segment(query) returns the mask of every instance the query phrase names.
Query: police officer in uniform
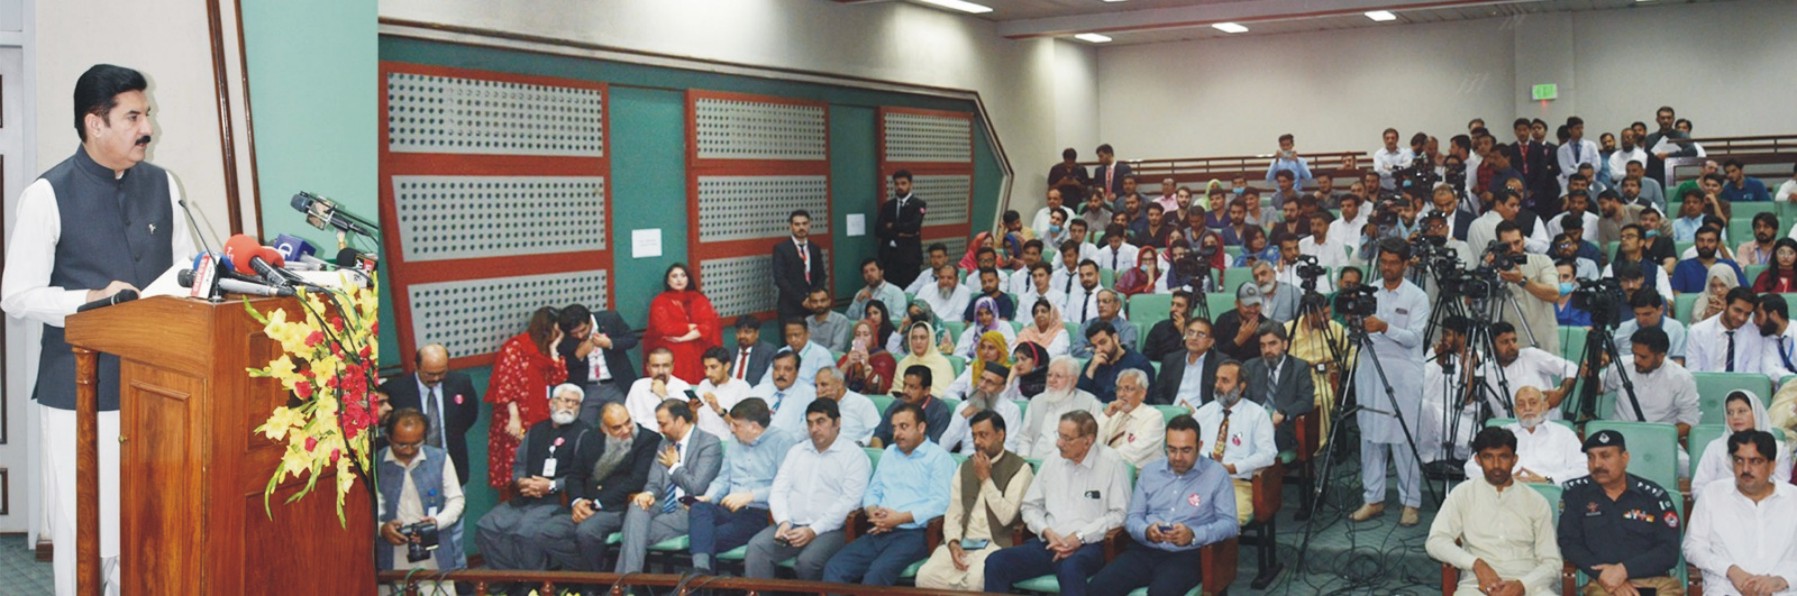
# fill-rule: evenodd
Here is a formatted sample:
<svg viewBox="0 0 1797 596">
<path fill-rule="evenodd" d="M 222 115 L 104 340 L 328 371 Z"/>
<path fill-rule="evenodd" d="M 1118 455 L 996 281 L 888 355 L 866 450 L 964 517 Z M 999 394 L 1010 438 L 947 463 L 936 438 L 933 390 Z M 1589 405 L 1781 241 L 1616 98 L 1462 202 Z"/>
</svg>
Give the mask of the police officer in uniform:
<svg viewBox="0 0 1797 596">
<path fill-rule="evenodd" d="M 1607 429 L 1588 436 L 1583 444 L 1591 474 L 1564 483 L 1563 507 L 1556 535 L 1564 560 L 1590 576 L 1584 595 L 1611 595 L 1625 583 L 1637 588 L 1654 588 L 1658 595 L 1684 594 L 1684 584 L 1671 575 L 1679 559 L 1681 516 L 1675 509 L 1674 496 L 1655 483 L 1627 473 L 1629 457 L 1622 433 Z"/>
</svg>

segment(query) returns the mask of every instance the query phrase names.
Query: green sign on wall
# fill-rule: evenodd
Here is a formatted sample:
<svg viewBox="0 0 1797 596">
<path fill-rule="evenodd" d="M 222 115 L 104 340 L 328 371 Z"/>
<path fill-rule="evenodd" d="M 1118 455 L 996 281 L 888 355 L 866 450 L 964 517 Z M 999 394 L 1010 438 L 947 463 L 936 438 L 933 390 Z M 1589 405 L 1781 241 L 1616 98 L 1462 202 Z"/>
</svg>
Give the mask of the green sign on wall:
<svg viewBox="0 0 1797 596">
<path fill-rule="evenodd" d="M 1545 101 L 1557 99 L 1557 84 L 1537 84 L 1532 87 L 1532 99 L 1538 101 Z"/>
</svg>

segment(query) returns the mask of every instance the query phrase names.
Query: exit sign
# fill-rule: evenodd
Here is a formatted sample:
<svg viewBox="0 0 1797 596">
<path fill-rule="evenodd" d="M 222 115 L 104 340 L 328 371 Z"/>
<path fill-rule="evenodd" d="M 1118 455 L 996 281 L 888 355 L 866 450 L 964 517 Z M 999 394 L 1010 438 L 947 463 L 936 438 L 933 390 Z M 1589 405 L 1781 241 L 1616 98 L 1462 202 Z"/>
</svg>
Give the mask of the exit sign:
<svg viewBox="0 0 1797 596">
<path fill-rule="evenodd" d="M 1557 84 L 1537 84 L 1532 87 L 1532 99 L 1538 101 L 1544 101 L 1557 99 Z"/>
</svg>

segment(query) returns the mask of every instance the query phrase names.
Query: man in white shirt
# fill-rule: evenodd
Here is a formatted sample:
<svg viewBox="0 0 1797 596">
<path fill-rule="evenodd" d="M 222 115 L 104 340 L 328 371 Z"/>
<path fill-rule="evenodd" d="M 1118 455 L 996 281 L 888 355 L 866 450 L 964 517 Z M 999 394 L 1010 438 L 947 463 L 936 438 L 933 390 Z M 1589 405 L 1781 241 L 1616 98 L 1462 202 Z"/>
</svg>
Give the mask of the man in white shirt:
<svg viewBox="0 0 1797 596">
<path fill-rule="evenodd" d="M 732 355 L 730 351 L 721 347 L 709 348 L 701 357 L 706 377 L 692 390 L 699 399 L 692 404 L 697 416 L 697 426 L 701 430 L 721 438 L 730 437 L 730 426 L 726 419 L 731 408 L 748 396 L 752 388 L 745 381 L 731 377 L 730 370 Z"/>
<path fill-rule="evenodd" d="M 646 429 L 659 432 L 655 411 L 667 399 L 687 399 L 685 392 L 693 388 L 688 383 L 672 375 L 673 365 L 673 353 L 665 348 L 658 348 L 647 355 L 645 366 L 648 376 L 636 380 L 628 391 L 625 404 L 633 422 Z"/>
<path fill-rule="evenodd" d="M 1046 238 L 1060 234 L 1051 234 L 1049 229 L 1051 213 L 1055 211 L 1063 212 L 1066 218 L 1063 222 L 1069 222 L 1076 218 L 1072 209 L 1064 205 L 1064 198 L 1060 190 L 1056 188 L 1050 188 L 1047 192 L 1045 200 L 1047 205 L 1043 207 L 1034 215 L 1031 226 L 1038 237 Z"/>
<path fill-rule="evenodd" d="M 1127 461 L 1139 468 L 1164 456 L 1162 449 L 1165 431 L 1164 418 L 1160 411 L 1144 404 L 1148 383 L 1147 375 L 1138 369 L 1128 369 L 1119 373 L 1116 382 L 1116 400 L 1110 403 L 1099 417 L 1100 423 L 1099 439 L 1106 446 L 1114 450 Z"/>
<path fill-rule="evenodd" d="M 1374 164 L 1374 171 L 1380 175 L 1380 186 L 1386 190 L 1395 190 L 1395 183 L 1393 175 L 1396 171 L 1410 167 L 1414 158 L 1412 151 L 1408 148 L 1402 148 L 1398 147 L 1399 133 L 1395 128 L 1387 128 L 1382 133 L 1383 146 L 1376 151 L 1373 156 Z"/>
<path fill-rule="evenodd" d="M 956 269 L 953 265 L 945 264 L 935 270 L 936 284 L 926 288 L 916 294 L 917 298 L 922 300 L 928 305 L 938 320 L 959 321 L 970 301 L 971 292 L 967 287 L 958 283 Z"/>
<path fill-rule="evenodd" d="M 808 323 L 803 319 L 794 318 L 783 321 L 781 327 L 785 344 L 777 352 L 795 352 L 800 359 L 796 373 L 796 383 L 807 388 L 813 388 L 817 371 L 834 363 L 835 359 L 828 349 L 810 341 L 810 332 Z M 762 376 L 757 384 L 766 384 L 772 379 L 772 368 Z M 769 405 L 778 409 L 779 404 L 770 400 Z"/>
<path fill-rule="evenodd" d="M 1002 291 L 1018 296 L 1026 294 L 1035 284 L 1030 272 L 1031 268 L 1037 264 L 1043 262 L 1043 255 L 1046 244 L 1041 239 L 1031 239 L 1023 242 L 1021 253 L 1014 258 L 1013 262 L 1018 264 L 1018 270 L 1004 270 L 1004 283 L 1000 286 Z"/>
<path fill-rule="evenodd" d="M 1216 372 L 1216 399 L 1199 407 L 1193 416 L 1200 426 L 1200 455 L 1222 464 L 1233 480 L 1238 524 L 1245 524 L 1253 518 L 1252 478 L 1255 473 L 1275 463 L 1278 456 L 1271 419 L 1264 406 L 1251 402 L 1243 403 L 1246 387 L 1240 378 L 1242 369 L 1240 362 L 1230 360 L 1220 364 Z"/>
<path fill-rule="evenodd" d="M 1561 189 L 1566 188 L 1569 175 L 1577 172 L 1580 164 L 1590 164 L 1595 168 L 1601 158 L 1597 143 L 1583 137 L 1584 123 L 1581 117 L 1574 116 L 1567 118 L 1566 129 L 1570 138 L 1558 147 L 1556 156 L 1560 172 L 1558 177 Z"/>
<path fill-rule="evenodd" d="M 1070 239 L 1057 248 L 1058 259 L 1051 268 L 1049 286 L 1053 289 L 1061 292 L 1063 296 L 1071 295 L 1080 282 L 1079 265 L 1084 259 L 1080 244 Z M 1064 303 L 1056 306 L 1063 306 L 1062 311 L 1065 312 Z"/>
<path fill-rule="evenodd" d="M 1357 245 L 1364 229 L 1370 218 L 1370 209 L 1363 211 L 1366 199 L 1358 195 L 1348 194 L 1342 196 L 1340 201 L 1341 209 L 1341 217 L 1330 225 L 1328 236 L 1335 239 L 1339 242 L 1351 245 Z"/>
<path fill-rule="evenodd" d="M 1626 393 L 1619 393 L 1610 419 L 1675 424 L 1682 439 L 1688 435 L 1690 427 L 1699 423 L 1700 415 L 1697 389 L 1691 373 L 1675 362 L 1668 361 L 1666 354 L 1668 342 L 1665 331 L 1649 327 L 1636 332 L 1632 338 L 1632 355 L 1623 357 L 1622 362 L 1606 366 L 1602 379 L 1602 392 L 1622 391 L 1618 370 L 1626 370 L 1643 415 L 1638 417 Z M 1681 460 L 1686 458 L 1681 447 Z"/>
<path fill-rule="evenodd" d="M 1549 420 L 1560 420 L 1560 404 L 1577 379 L 1577 365 L 1555 354 L 1538 348 L 1522 347 L 1515 326 L 1507 322 L 1500 321 L 1489 325 L 1496 368 L 1501 369 L 1503 384 L 1499 384 L 1499 373 L 1487 362 L 1483 374 L 1490 392 L 1486 393 L 1491 411 L 1502 417 L 1521 417 L 1520 411 L 1511 416 L 1511 408 L 1497 401 L 1501 393 L 1514 404 L 1524 388 L 1536 388 L 1547 401 L 1547 416 Z M 1508 392 L 1501 391 L 1507 387 Z"/>
<path fill-rule="evenodd" d="M 1617 347 L 1630 345 L 1632 336 L 1641 329 L 1658 328 L 1665 332 L 1669 341 L 1668 356 L 1683 365 L 1685 361 L 1686 342 L 1688 330 L 1683 323 L 1672 317 L 1665 316 L 1665 298 L 1654 290 L 1642 288 L 1631 295 L 1629 304 L 1634 314 L 1634 318 L 1623 321 L 1617 328 L 1613 336 Z M 1626 270 L 1620 277 L 1626 283 L 1629 278 Z M 1637 267 L 1634 279 L 1641 279 Z M 1663 275 L 1659 278 L 1665 280 Z"/>
<path fill-rule="evenodd" d="M 940 445 L 951 452 L 971 456 L 978 450 L 973 439 L 969 420 L 982 411 L 993 411 L 1003 418 L 1008 428 L 1021 428 L 1024 422 L 1022 412 L 1014 402 L 1003 397 L 1010 374 L 1010 367 L 994 362 L 985 362 L 975 390 L 968 394 L 949 417 L 947 428 L 940 435 Z M 1014 452 L 1020 442 L 1020 437 L 1007 440 L 1006 449 Z"/>
<path fill-rule="evenodd" d="M 1756 324 L 1766 343 L 1760 372 L 1769 376 L 1777 383 L 1790 376 L 1797 375 L 1797 327 L 1790 324 L 1788 303 L 1782 295 L 1769 293 L 1759 296 L 1755 316 Z"/>
<path fill-rule="evenodd" d="M 1797 579 L 1797 486 L 1771 480 L 1778 447 L 1772 434 L 1761 430 L 1747 430 L 1731 436 L 1727 443 L 1733 457 L 1734 479 L 1715 481 L 1698 490 L 1682 550 L 1688 562 L 1702 570 L 1705 594 L 1750 595 L 1790 594 Z"/>
<path fill-rule="evenodd" d="M 1480 474 L 1469 474 L 1468 480 L 1450 491 L 1432 525 L 1425 546 L 1429 556 L 1461 570 L 1458 593 L 1483 594 L 1552 594 L 1563 566 L 1553 516 L 1555 504 L 1549 504 L 1537 491 L 1517 485 L 1510 472 L 1517 459 L 1517 441 L 1510 431 L 1499 428 L 1485 428 L 1473 440 Z"/>
<path fill-rule="evenodd" d="M 1067 355 L 1052 358 L 1048 365 L 1045 390 L 1030 401 L 1028 409 L 1024 413 L 1024 423 L 1018 430 L 1018 454 L 1029 459 L 1046 459 L 1054 455 L 1058 439 L 1058 421 L 1063 414 L 1073 411 L 1084 411 L 1094 416 L 1099 416 L 1104 407 L 1092 394 L 1078 389 L 1076 385 L 1079 372 L 1079 361 Z"/>
<path fill-rule="evenodd" d="M 1514 434 L 1517 444 L 1515 448 L 1515 462 L 1510 472 L 1516 480 L 1528 483 L 1559 483 L 1588 474 L 1587 460 L 1583 453 L 1581 440 L 1571 428 L 1549 421 L 1546 415 L 1549 407 L 1540 389 L 1526 385 L 1517 392 L 1516 407 L 1517 421 L 1502 427 Z M 1464 466 L 1468 479 L 1479 477 L 1480 462 L 1470 458 Z"/>
<path fill-rule="evenodd" d="M 1139 249 L 1127 241 L 1127 230 L 1114 224 L 1107 228 L 1095 260 L 1101 268 L 1115 272 L 1119 274 L 1136 266 Z"/>
<path fill-rule="evenodd" d="M 989 246 L 982 246 L 976 250 L 976 268 L 968 273 L 960 282 L 962 286 L 968 288 L 970 295 L 976 297 L 982 291 L 983 283 L 978 274 L 985 269 L 993 269 L 998 276 L 998 288 L 1008 287 L 1011 270 L 1000 266 L 996 250 Z"/>
<path fill-rule="evenodd" d="M 1757 298 L 1750 288 L 1737 287 L 1730 290 L 1725 297 L 1726 307 L 1722 313 L 1690 326 L 1686 360 L 1686 367 L 1694 372 L 1732 372 L 1759 373 L 1766 353 L 1770 347 L 1757 328 L 1747 326 L 1755 310 Z"/>
<path fill-rule="evenodd" d="M 754 387 L 748 396 L 760 398 L 775 412 L 769 428 L 796 435 L 803 431 L 805 410 L 808 404 L 816 399 L 815 385 L 797 382 L 800 359 L 789 350 L 783 350 L 775 354 L 769 368 L 769 380 Z"/>
<path fill-rule="evenodd" d="M 1043 459 L 1037 479 L 1026 492 L 1022 507 L 1024 523 L 1034 537 L 1021 544 L 995 552 L 986 559 L 984 592 L 1010 592 L 1014 583 L 1047 574 L 1056 575 L 1062 595 L 1084 596 L 1088 579 L 1104 565 L 1103 543 L 1108 531 L 1122 526 L 1130 498 L 1129 465 L 1114 451 L 1097 443 L 1098 422 L 1090 413 L 1078 410 L 1063 414 L 1058 421 L 1057 455 Z"/>
<path fill-rule="evenodd" d="M 904 292 L 914 295 L 921 295 L 936 283 L 935 272 L 944 265 L 952 265 L 946 245 L 939 242 L 930 244 L 927 249 L 927 265 L 923 272 L 915 277 L 909 285 L 905 287 Z"/>
<path fill-rule="evenodd" d="M 1508 249 L 1501 257 L 1507 259 L 1524 259 L 1521 264 L 1496 263 L 1496 255 L 1489 255 L 1485 262 L 1499 268 L 1499 279 L 1510 296 L 1507 300 L 1515 306 L 1503 305 L 1500 319 L 1518 327 L 1522 343 L 1554 354 L 1560 352 L 1558 326 L 1555 310 L 1555 302 L 1558 298 L 1558 273 L 1552 261 L 1545 255 L 1525 251 L 1525 240 L 1521 231 L 1514 222 L 1504 221 L 1497 226 L 1497 240 Z"/>
<path fill-rule="evenodd" d="M 1618 136 L 1619 148 L 1610 154 L 1607 165 L 1611 178 L 1618 183 L 1627 176 L 1627 164 L 1634 162 L 1646 163 L 1647 159 L 1646 151 L 1637 144 L 1632 129 L 1624 129 Z"/>
<path fill-rule="evenodd" d="M 848 390 L 842 379 L 842 373 L 832 365 L 819 370 L 816 379 L 816 399 L 828 400 L 837 402 L 841 419 L 840 437 L 857 445 L 866 446 L 880 423 L 882 414 L 874 403 L 864 395 Z"/>
<path fill-rule="evenodd" d="M 805 407 L 805 424 L 810 440 L 801 442 L 790 449 L 779 468 L 769 495 L 770 514 L 776 524 L 763 530 L 749 541 L 744 573 L 749 578 L 772 579 L 778 562 L 796 557 L 795 574 L 801 580 L 818 580 L 827 561 L 845 544 L 842 526 L 849 513 L 860 506 L 871 475 L 870 460 L 863 451 L 848 441 L 839 440 L 841 425 L 837 402 L 817 399 Z"/>
<path fill-rule="evenodd" d="M 857 321 L 864 318 L 866 304 L 876 299 L 886 305 L 888 312 L 900 308 L 907 302 L 904 291 L 897 286 L 887 282 L 884 277 L 884 271 L 876 258 L 870 257 L 863 261 L 861 269 L 865 287 L 857 292 L 844 314 L 848 319 Z"/>
<path fill-rule="evenodd" d="M 1100 286 L 1101 278 L 1097 264 L 1089 259 L 1080 262 L 1078 269 L 1079 281 L 1067 295 L 1060 309 L 1065 322 L 1077 323 L 1082 329 L 1086 322 L 1100 315 L 1097 298 L 1099 293 L 1106 290 Z"/>
<path fill-rule="evenodd" d="M 386 544 L 377 544 L 377 569 L 425 569 L 446 571 L 467 567 L 462 545 L 464 500 L 463 490 L 455 468 L 444 450 L 425 443 L 429 421 L 420 410 L 405 408 L 395 412 L 388 426 L 389 446 L 381 450 L 377 458 L 381 474 L 377 488 L 377 516 L 382 522 L 378 533 Z M 430 557 L 420 561 L 410 561 L 408 555 L 409 542 L 412 538 L 411 526 L 430 521 L 439 531 L 439 544 Z M 427 485 L 419 484 L 431 479 L 438 481 Z"/>
<path fill-rule="evenodd" d="M 1027 275 L 1014 275 L 1013 280 L 1026 280 L 1030 282 L 1022 292 L 1018 292 L 1019 301 L 1017 305 L 1019 313 L 1018 320 L 1028 322 L 1022 313 L 1033 312 L 1034 305 L 1039 300 L 1047 300 L 1058 313 L 1066 302 L 1066 295 L 1052 284 L 1052 275 L 1050 265 L 1044 262 L 1037 262 L 1027 269 Z"/>
<path fill-rule="evenodd" d="M 1358 234 L 1345 238 L 1333 234 L 1332 215 L 1326 211 L 1319 210 L 1310 214 L 1311 228 L 1311 235 L 1298 241 L 1298 250 L 1303 255 L 1315 257 L 1319 266 L 1337 268 L 1349 266 L 1354 263 L 1354 254 L 1358 241 Z M 1353 195 L 1344 195 L 1344 203 L 1346 198 Z"/>
</svg>

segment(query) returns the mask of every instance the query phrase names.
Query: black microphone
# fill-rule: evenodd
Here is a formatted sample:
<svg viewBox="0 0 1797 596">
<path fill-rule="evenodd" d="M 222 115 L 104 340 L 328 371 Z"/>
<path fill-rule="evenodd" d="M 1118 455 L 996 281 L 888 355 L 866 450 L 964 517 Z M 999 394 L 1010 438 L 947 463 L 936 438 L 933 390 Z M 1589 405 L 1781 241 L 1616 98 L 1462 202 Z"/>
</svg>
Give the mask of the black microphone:
<svg viewBox="0 0 1797 596">
<path fill-rule="evenodd" d="M 306 214 L 308 224 L 318 229 L 322 230 L 329 226 L 345 232 L 355 233 L 372 238 L 378 237 L 378 227 L 372 222 L 340 208 L 330 199 L 302 191 L 294 195 L 291 200 L 291 206 L 297 211 Z"/>
<path fill-rule="evenodd" d="M 82 305 L 77 308 L 77 312 L 84 312 L 137 299 L 140 295 L 137 291 L 129 289 L 124 289 L 108 297 L 93 301 Z"/>
<path fill-rule="evenodd" d="M 295 291 L 290 287 L 279 287 L 261 283 L 245 281 L 232 277 L 223 277 L 218 280 L 218 288 L 224 292 L 255 295 L 269 297 L 280 297 L 295 296 Z M 177 273 L 177 281 L 183 287 L 190 287 L 194 281 L 193 271 L 189 269 L 183 269 Z"/>
<path fill-rule="evenodd" d="M 210 228 L 203 229 L 199 227 L 193 213 L 192 209 L 188 204 L 184 196 L 178 202 L 182 209 L 193 233 L 200 239 L 201 247 L 207 253 L 213 252 L 211 247 L 206 240 L 206 235 L 202 232 L 212 232 Z M 213 243 L 222 245 L 215 235 L 213 238 Z"/>
</svg>

